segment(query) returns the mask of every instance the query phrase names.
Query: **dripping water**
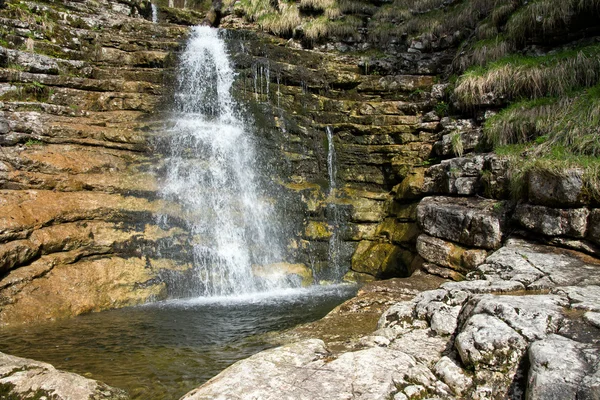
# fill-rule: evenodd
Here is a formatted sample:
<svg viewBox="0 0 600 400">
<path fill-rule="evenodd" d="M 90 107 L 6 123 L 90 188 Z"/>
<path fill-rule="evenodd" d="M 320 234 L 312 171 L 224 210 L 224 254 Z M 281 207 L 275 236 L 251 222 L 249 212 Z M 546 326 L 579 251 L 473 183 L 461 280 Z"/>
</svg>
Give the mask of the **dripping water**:
<svg viewBox="0 0 600 400">
<path fill-rule="evenodd" d="M 329 182 L 327 213 L 328 225 L 330 226 L 331 234 L 328 245 L 328 261 L 330 273 L 329 278 L 335 281 L 340 280 L 343 274 L 340 262 L 340 253 L 341 247 L 340 228 L 341 224 L 340 217 L 340 211 L 335 201 L 337 184 L 336 183 L 336 155 L 333 134 L 333 129 L 327 125 L 326 130 L 328 147 L 327 162 Z"/>
<path fill-rule="evenodd" d="M 234 76 L 224 42 L 216 29 L 198 26 L 194 28 L 181 59 L 178 76 L 174 113 L 166 163 L 166 177 L 162 189 L 163 198 L 180 203 L 183 208 L 188 228 L 193 236 L 193 253 L 194 275 L 185 282 L 186 295 L 217 296 L 256 292 L 290 286 L 295 283 L 268 266 L 281 261 L 280 235 L 275 225 L 273 207 L 265 198 L 264 190 L 259 183 L 256 164 L 257 150 L 249 126 L 241 118 L 231 92 Z M 253 273 L 253 266 L 260 266 L 260 278 Z"/>
<path fill-rule="evenodd" d="M 151 3 L 152 17 L 152 22 L 156 24 L 157 22 L 158 24 L 158 7 L 153 3 Z"/>
</svg>

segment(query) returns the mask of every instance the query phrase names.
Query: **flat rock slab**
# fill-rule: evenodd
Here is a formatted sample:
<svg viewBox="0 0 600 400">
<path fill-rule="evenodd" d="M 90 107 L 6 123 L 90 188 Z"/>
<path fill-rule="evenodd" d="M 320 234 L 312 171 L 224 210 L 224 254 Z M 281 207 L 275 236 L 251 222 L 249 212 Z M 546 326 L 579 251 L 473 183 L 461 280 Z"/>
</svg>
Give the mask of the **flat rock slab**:
<svg viewBox="0 0 600 400">
<path fill-rule="evenodd" d="M 443 197 L 426 197 L 420 203 L 417 210 L 418 221 L 423 230 L 429 235 L 442 239 L 448 240 L 468 246 L 489 249 L 496 249 L 501 246 L 506 215 L 505 208 L 502 202 L 484 199 Z"/>
<path fill-rule="evenodd" d="M 332 360 L 327 359 L 328 353 L 323 342 L 315 338 L 259 353 L 230 367 L 202 386 L 184 396 L 181 400 L 256 399 L 268 400 L 283 399 L 306 400 L 329 399 L 375 399 L 389 398 L 403 390 L 412 393 L 415 389 L 423 394 L 444 395 L 449 394 L 449 388 L 435 377 L 432 372 L 409 355 L 399 351 L 377 347 L 342 354 L 339 358 Z"/>
<path fill-rule="evenodd" d="M 487 258 L 485 263 L 477 268 L 485 280 L 492 281 L 510 281 L 519 282 L 528 289 L 549 289 L 559 286 L 577 286 L 600 285 L 600 265 L 598 260 L 576 251 L 560 249 L 553 247 L 534 244 L 520 240 L 510 239 L 506 246 L 495 252 Z"/>
<path fill-rule="evenodd" d="M 82 377 L 76 374 L 57 370 L 50 364 L 0 353 L 0 386 L 1 394 L 6 395 L 10 398 L 19 399 L 33 398 L 40 399 L 45 398 L 55 400 L 126 400 L 130 398 L 123 390 L 114 388 L 100 382 Z"/>
</svg>

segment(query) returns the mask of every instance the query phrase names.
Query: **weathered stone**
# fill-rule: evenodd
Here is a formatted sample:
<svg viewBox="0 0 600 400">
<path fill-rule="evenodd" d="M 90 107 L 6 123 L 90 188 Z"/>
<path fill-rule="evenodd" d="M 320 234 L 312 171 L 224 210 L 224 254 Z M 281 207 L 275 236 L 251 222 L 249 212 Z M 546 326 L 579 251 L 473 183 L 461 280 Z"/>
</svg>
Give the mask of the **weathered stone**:
<svg viewBox="0 0 600 400">
<path fill-rule="evenodd" d="M 475 314 L 465 323 L 456 339 L 455 345 L 464 365 L 472 366 L 476 369 L 489 369 L 505 372 L 509 383 L 527 347 L 527 343 L 524 338 L 502 321 L 490 315 L 484 314 Z"/>
<path fill-rule="evenodd" d="M 520 282 L 529 289 L 548 289 L 562 285 L 600 285 L 600 268 L 596 261 L 580 253 L 569 250 L 560 251 L 550 246 L 535 245 L 524 241 L 510 239 L 506 246 L 495 252 L 486 259 L 486 263 L 481 265 L 476 269 L 489 281 L 509 281 Z"/>
<path fill-rule="evenodd" d="M 122 390 L 111 387 L 101 382 L 85 378 L 76 374 L 55 369 L 52 365 L 45 363 L 0 353 L 0 382 L 3 398 L 12 399 L 27 399 L 34 395 L 39 399 L 72 400 L 126 400 L 130 397 Z"/>
<path fill-rule="evenodd" d="M 486 250 L 472 249 L 466 249 L 453 243 L 437 238 L 426 235 L 420 235 L 417 239 L 417 250 L 420 256 L 432 263 L 445 267 L 451 268 L 460 272 L 464 273 L 473 269 L 484 262 L 487 255 Z"/>
<path fill-rule="evenodd" d="M 464 275 L 450 268 L 445 268 L 435 264 L 429 263 L 423 263 L 422 268 L 425 271 L 430 274 L 439 276 L 444 278 L 449 279 L 456 281 L 461 281 L 465 279 Z"/>
<path fill-rule="evenodd" d="M 259 353 L 236 363 L 200 387 L 185 395 L 183 399 L 188 400 L 255 397 L 260 398 L 269 398 L 276 393 L 285 393 L 288 397 L 298 399 L 320 399 L 349 398 L 360 392 L 361 399 L 378 399 L 389 397 L 397 392 L 396 386 L 408 387 L 411 380 L 421 381 L 423 377 L 431 383 L 429 387 L 422 385 L 424 393 L 428 392 L 440 395 L 447 393 L 443 384 L 439 383 L 428 369 L 420 364 L 412 357 L 399 351 L 377 347 L 342 354 L 334 360 L 326 361 L 327 351 L 321 340 L 308 340 Z"/>
<path fill-rule="evenodd" d="M 527 399 L 533 400 L 560 399 L 589 399 L 598 398 L 600 391 L 597 378 L 598 366 L 596 361 L 600 355 L 597 347 L 579 343 L 558 335 L 551 335 L 544 340 L 538 341 L 532 344 L 529 350 L 529 361 L 531 365 L 528 378 Z"/>
<path fill-rule="evenodd" d="M 600 209 L 593 209 L 590 213 L 590 217 L 589 222 L 587 239 L 595 243 L 600 245 Z"/>
<path fill-rule="evenodd" d="M 486 197 L 496 199 L 509 199 L 510 193 L 508 173 L 510 160 L 506 157 L 499 156 L 492 153 L 485 156 L 484 165 L 481 180 L 483 188 L 483 193 Z"/>
<path fill-rule="evenodd" d="M 594 312 L 590 311 L 585 313 L 583 317 L 585 321 L 598 328 L 600 328 L 600 312 Z"/>
<path fill-rule="evenodd" d="M 396 276 L 407 276 L 411 264 L 414 258 L 412 253 L 398 246 L 392 244 L 363 241 L 359 244 L 352 258 L 352 270 L 356 272 L 366 273 L 378 278 Z"/>
<path fill-rule="evenodd" d="M 534 169 L 529 173 L 528 180 L 528 193 L 529 201 L 533 204 L 559 208 L 576 207 L 585 204 L 585 197 L 583 191 L 583 177 L 584 171 L 580 169 L 570 169 L 556 173 L 551 173 L 541 170 Z"/>
<path fill-rule="evenodd" d="M 424 185 L 425 184 L 424 177 L 425 170 L 422 168 L 416 168 L 411 170 L 407 176 L 403 179 L 401 183 L 397 185 L 393 188 L 393 192 L 396 199 L 406 200 L 410 200 L 420 198 L 425 194 Z"/>
<path fill-rule="evenodd" d="M 516 209 L 514 218 L 525 228 L 548 236 L 559 236 L 563 235 L 572 237 L 581 238 L 585 237 L 587 229 L 587 223 L 589 214 L 589 210 L 585 208 L 575 209 L 558 209 L 526 204 L 519 204 Z"/>
<path fill-rule="evenodd" d="M 456 395 L 463 396 L 470 388 L 473 384 L 473 380 L 457 365 L 455 361 L 444 355 L 436 364 L 433 371 L 451 388 Z"/>
<path fill-rule="evenodd" d="M 425 172 L 424 187 L 424 191 L 429 194 L 450 194 L 466 196 L 473 195 L 480 191 L 481 184 L 480 180 L 484 162 L 484 156 L 480 155 L 461 157 L 443 161 L 439 164 L 431 167 Z"/>
<path fill-rule="evenodd" d="M 445 127 L 446 131 L 450 130 L 450 133 L 443 135 L 442 140 L 435 143 L 434 147 L 434 151 L 438 156 L 445 157 L 452 156 L 452 155 L 460 157 L 465 152 L 473 151 L 481 141 L 482 137 L 482 132 L 480 128 L 474 128 L 469 120 L 465 120 L 468 122 L 462 126 L 456 126 L 456 128 L 452 129 Z M 463 119 L 456 122 L 464 121 Z"/>
<path fill-rule="evenodd" d="M 600 286 L 592 285 L 587 286 L 565 286 L 554 289 L 553 292 L 562 295 L 566 295 L 569 300 L 571 308 L 596 312 L 600 312 Z"/>
<path fill-rule="evenodd" d="M 388 218 L 379 225 L 376 235 L 397 244 L 404 243 L 404 244 L 411 243 L 415 243 L 420 231 L 416 223 L 406 222 L 402 222 L 395 219 Z"/>
<path fill-rule="evenodd" d="M 490 200 L 463 198 L 437 197 L 427 197 L 422 200 L 418 207 L 418 223 L 426 233 L 432 236 L 470 246 L 488 249 L 494 249 L 500 247 L 503 236 L 503 228 L 505 224 L 505 211 L 501 203 Z"/>
</svg>

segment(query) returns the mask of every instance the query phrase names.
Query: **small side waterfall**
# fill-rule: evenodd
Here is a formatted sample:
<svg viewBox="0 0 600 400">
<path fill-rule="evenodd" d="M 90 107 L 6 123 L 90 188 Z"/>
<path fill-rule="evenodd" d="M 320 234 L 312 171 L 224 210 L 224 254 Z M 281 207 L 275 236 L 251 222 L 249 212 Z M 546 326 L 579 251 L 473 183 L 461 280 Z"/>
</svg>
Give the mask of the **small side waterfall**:
<svg viewBox="0 0 600 400">
<path fill-rule="evenodd" d="M 151 3 L 152 18 L 152 22 L 156 24 L 157 22 L 158 24 L 158 8 L 155 3 Z"/>
<path fill-rule="evenodd" d="M 175 108 L 166 163 L 167 174 L 162 190 L 163 196 L 182 205 L 186 212 L 187 225 L 194 236 L 194 295 L 215 296 L 248 293 L 290 286 L 292 283 L 268 266 L 281 261 L 279 235 L 275 227 L 273 206 L 264 198 L 264 193 L 258 182 L 255 162 L 257 153 L 251 133 L 238 113 L 237 106 L 231 94 L 234 72 L 230 64 L 224 41 L 216 29 L 198 26 L 193 28 L 191 36 L 181 57 L 175 99 Z"/>
<path fill-rule="evenodd" d="M 328 259 L 330 272 L 329 277 L 332 281 L 341 279 L 340 252 L 341 248 L 340 227 L 340 218 L 338 205 L 335 202 L 337 184 L 336 181 L 336 154 L 333 135 L 333 130 L 329 125 L 326 128 L 328 148 L 327 161 L 329 183 L 327 213 L 327 218 L 331 233 L 329 240 Z"/>
</svg>

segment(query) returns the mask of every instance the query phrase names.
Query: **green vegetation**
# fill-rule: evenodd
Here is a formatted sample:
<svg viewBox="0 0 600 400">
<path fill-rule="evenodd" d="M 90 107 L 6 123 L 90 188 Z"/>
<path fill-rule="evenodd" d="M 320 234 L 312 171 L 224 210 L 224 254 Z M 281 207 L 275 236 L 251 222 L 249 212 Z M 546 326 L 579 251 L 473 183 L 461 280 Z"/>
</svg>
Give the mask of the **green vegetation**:
<svg viewBox="0 0 600 400">
<path fill-rule="evenodd" d="M 459 78 L 454 93 L 461 106 L 465 108 L 473 107 L 485 102 L 490 93 L 506 102 L 523 98 L 539 98 L 549 96 L 564 96 L 576 88 L 592 86 L 600 81 L 600 45 L 594 45 L 539 57 L 511 56 L 490 64 L 485 67 L 472 68 Z"/>
<path fill-rule="evenodd" d="M 29 147 L 36 146 L 44 145 L 45 143 L 37 139 L 29 139 L 25 142 L 25 146 Z"/>
</svg>

